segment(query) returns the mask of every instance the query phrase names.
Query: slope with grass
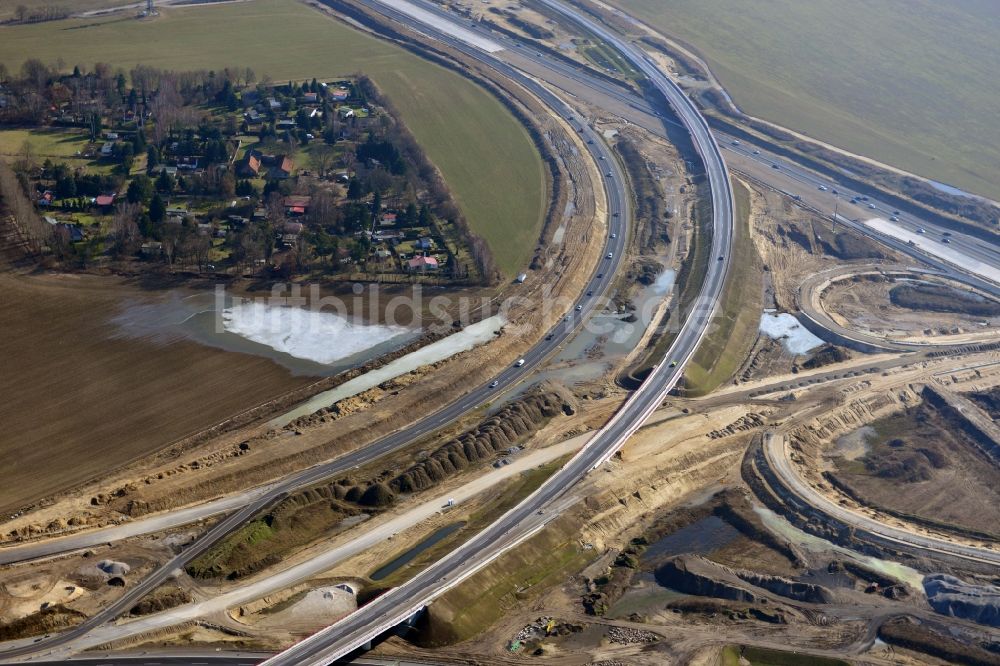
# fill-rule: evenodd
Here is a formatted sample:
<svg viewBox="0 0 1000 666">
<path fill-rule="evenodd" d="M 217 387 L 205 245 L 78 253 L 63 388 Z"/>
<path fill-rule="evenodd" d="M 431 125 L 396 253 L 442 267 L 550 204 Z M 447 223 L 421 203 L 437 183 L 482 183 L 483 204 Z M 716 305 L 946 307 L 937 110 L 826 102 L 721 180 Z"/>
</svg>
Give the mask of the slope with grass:
<svg viewBox="0 0 1000 666">
<path fill-rule="evenodd" d="M 252 68 L 260 78 L 268 76 L 276 81 L 331 78 L 361 72 L 368 74 L 397 106 L 406 123 L 452 189 L 473 230 L 487 240 L 502 271 L 510 277 L 527 265 L 539 233 L 544 211 L 545 187 L 542 161 L 527 132 L 497 99 L 459 74 L 426 61 L 409 52 L 329 18 L 295 0 L 256 0 L 222 5 L 164 8 L 158 19 L 146 22 L 123 16 L 59 21 L 32 25 L 0 27 L 0 62 L 15 72 L 28 56 L 53 64 L 61 57 L 69 68 L 78 63 L 90 69 L 99 60 L 127 70 L 139 63 L 174 70 Z"/>
<path fill-rule="evenodd" d="M 1000 66 L 1000 8 L 990 0 L 903 0 L 822 2 L 814 0 L 610 0 L 654 28 L 700 52 L 737 104 L 746 112 L 851 151 L 984 196 L 1000 199 L 1000 126 L 994 118 L 1000 105 L 1000 90 L 992 83 Z"/>
</svg>

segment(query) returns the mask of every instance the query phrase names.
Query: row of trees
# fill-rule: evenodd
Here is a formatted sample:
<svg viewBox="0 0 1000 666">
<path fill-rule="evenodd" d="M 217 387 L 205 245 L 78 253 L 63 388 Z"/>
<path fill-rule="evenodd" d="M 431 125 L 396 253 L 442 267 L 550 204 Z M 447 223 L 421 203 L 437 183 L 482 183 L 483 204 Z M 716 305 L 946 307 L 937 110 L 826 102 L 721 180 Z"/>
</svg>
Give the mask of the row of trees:
<svg viewBox="0 0 1000 666">
<path fill-rule="evenodd" d="M 51 227 L 41 219 L 31 201 L 26 194 L 25 184 L 5 161 L 0 160 L 0 218 L 0 228 L 9 229 L 13 225 L 14 235 L 24 241 L 27 251 L 38 254 L 51 236 Z"/>
</svg>

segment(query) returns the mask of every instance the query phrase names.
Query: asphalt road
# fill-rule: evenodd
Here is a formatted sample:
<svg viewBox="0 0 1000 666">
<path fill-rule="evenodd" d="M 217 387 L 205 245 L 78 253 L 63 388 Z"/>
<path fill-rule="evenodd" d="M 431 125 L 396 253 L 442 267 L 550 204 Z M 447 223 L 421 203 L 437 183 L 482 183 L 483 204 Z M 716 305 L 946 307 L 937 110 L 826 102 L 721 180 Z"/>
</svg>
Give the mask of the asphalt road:
<svg viewBox="0 0 1000 666">
<path fill-rule="evenodd" d="M 78 657 L 55 661 L 37 661 L 31 662 L 38 666 L 53 666 L 57 664 L 69 664 L 73 666 L 255 666 L 268 658 L 270 653 L 248 653 L 188 651 L 176 651 L 107 653 L 97 656 Z M 351 661 L 357 666 L 436 666 L 433 662 L 412 660 L 408 658 L 386 658 L 364 657 Z"/>
<path fill-rule="evenodd" d="M 296 473 L 269 487 L 266 492 L 219 522 L 176 556 L 124 593 L 122 597 L 78 626 L 38 642 L 7 649 L 0 653 L 0 660 L 38 653 L 65 645 L 128 611 L 137 601 L 171 578 L 174 574 L 274 502 L 295 491 L 369 463 L 424 437 L 459 418 L 517 384 L 560 347 L 598 307 L 604 306 L 606 294 L 625 254 L 631 201 L 625 190 L 625 178 L 619 164 L 601 137 L 582 121 L 572 109 L 535 80 L 525 76 L 511 67 L 459 42 L 456 46 L 485 61 L 503 74 L 520 83 L 537 95 L 555 112 L 567 119 L 586 141 L 587 148 L 605 175 L 604 184 L 609 207 L 608 230 L 602 258 L 586 290 L 592 294 L 580 296 L 564 320 L 551 329 L 542 341 L 523 353 L 525 363 L 520 367 L 512 366 L 483 382 L 437 412 L 368 446 L 331 461 Z M 23 560 L 27 556 L 38 557 L 59 552 L 61 545 L 54 542 L 7 556 L 7 562 Z M 78 549 L 88 539 L 82 535 L 72 545 Z M 396 15 L 399 20 L 406 21 L 406 17 Z M 499 386 L 489 386 L 494 380 Z"/>
<path fill-rule="evenodd" d="M 662 402 L 677 380 L 707 331 L 720 296 L 728 268 L 733 227 L 733 195 L 724 160 L 707 125 L 690 100 L 641 53 L 610 32 L 553 0 L 542 0 L 551 8 L 562 13 L 600 36 L 630 59 L 662 91 L 690 132 L 696 148 L 704 161 L 713 199 L 712 256 L 722 257 L 722 261 L 711 261 L 699 297 L 700 307 L 689 313 L 666 357 L 678 363 L 660 362 L 645 382 L 580 452 L 531 495 L 483 531 L 400 587 L 393 589 L 332 626 L 308 638 L 264 664 L 324 665 L 348 654 L 393 627 L 406 621 L 438 596 L 485 566 L 508 549 L 543 528 L 554 512 L 545 513 L 566 491 L 587 474 L 607 461 Z"/>
</svg>

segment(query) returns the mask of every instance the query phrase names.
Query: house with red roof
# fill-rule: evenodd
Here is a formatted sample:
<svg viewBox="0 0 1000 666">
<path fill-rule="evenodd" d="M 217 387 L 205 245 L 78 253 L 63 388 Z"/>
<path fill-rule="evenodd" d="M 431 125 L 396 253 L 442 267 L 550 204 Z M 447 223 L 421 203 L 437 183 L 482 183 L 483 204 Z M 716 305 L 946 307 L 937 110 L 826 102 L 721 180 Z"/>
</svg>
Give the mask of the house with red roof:
<svg viewBox="0 0 1000 666">
<path fill-rule="evenodd" d="M 418 256 L 410 259 L 407 264 L 409 272 L 420 272 L 435 271 L 439 268 L 437 258 L 426 256 Z"/>
</svg>

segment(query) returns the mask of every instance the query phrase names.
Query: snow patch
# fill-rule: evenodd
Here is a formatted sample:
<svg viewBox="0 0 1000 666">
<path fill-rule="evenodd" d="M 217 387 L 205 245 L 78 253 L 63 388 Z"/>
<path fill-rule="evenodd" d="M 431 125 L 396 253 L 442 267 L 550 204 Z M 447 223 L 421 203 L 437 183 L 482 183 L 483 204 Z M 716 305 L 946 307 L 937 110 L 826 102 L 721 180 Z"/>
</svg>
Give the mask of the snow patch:
<svg viewBox="0 0 1000 666">
<path fill-rule="evenodd" d="M 454 22 L 404 0 L 378 0 L 383 4 L 388 6 L 414 19 L 419 22 L 441 31 L 461 41 L 490 53 L 494 53 L 505 49 L 500 44 L 465 28 Z"/>
<path fill-rule="evenodd" d="M 803 327 L 799 321 L 792 315 L 788 313 L 773 314 L 765 312 L 762 315 L 759 327 L 760 332 L 775 340 L 780 340 L 788 352 L 797 355 L 805 354 L 812 349 L 822 345 L 823 341 Z"/>
</svg>

